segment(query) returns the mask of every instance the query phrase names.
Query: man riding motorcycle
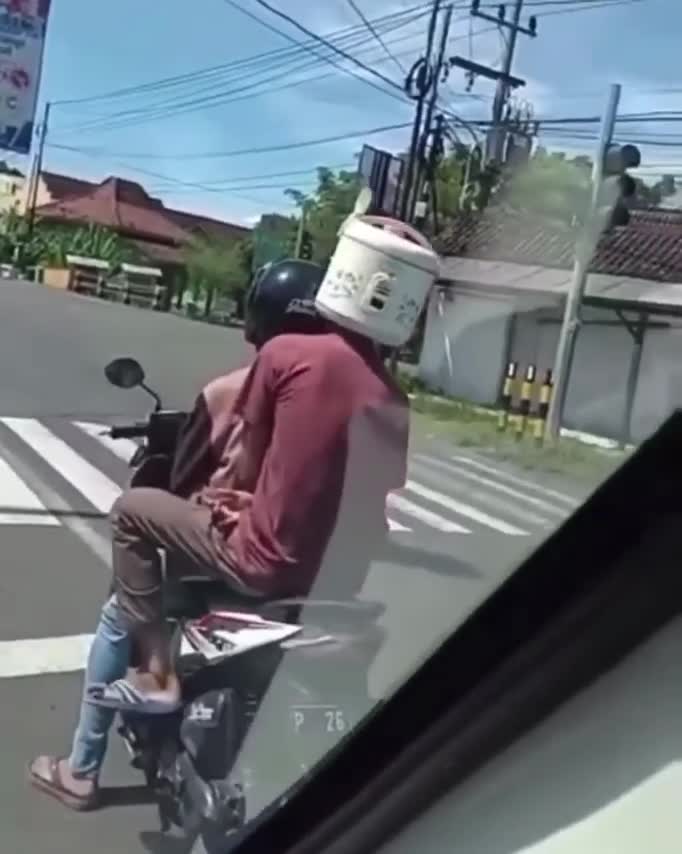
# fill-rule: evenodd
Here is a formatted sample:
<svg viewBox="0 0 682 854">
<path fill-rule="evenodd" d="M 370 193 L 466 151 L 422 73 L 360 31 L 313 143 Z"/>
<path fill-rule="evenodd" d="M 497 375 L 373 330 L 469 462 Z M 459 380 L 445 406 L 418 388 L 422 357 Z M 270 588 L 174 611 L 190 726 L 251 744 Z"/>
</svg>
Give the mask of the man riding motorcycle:
<svg viewBox="0 0 682 854">
<path fill-rule="evenodd" d="M 314 335 L 282 334 L 268 340 L 266 335 L 224 425 L 227 480 L 207 483 L 191 501 L 158 489 L 135 488 L 124 493 L 112 509 L 115 594 L 105 605 L 90 656 L 81 719 L 69 760 L 40 756 L 30 767 L 30 782 L 75 809 L 89 809 L 97 802 L 97 783 L 113 709 L 161 715 L 175 710 L 180 702 L 180 687 L 174 670 L 162 612 L 159 547 L 165 551 L 171 566 L 179 556 L 195 572 L 213 575 L 244 597 L 308 595 L 328 550 L 335 551 L 338 572 L 326 573 L 352 596 L 361 586 L 367 569 L 351 571 L 363 562 L 342 565 L 347 536 L 337 537 L 337 518 L 344 503 L 357 541 L 370 544 L 377 530 L 384 528 L 386 493 L 404 485 L 408 432 L 407 401 L 387 373 L 373 340 L 343 328 L 339 320 Z M 274 292 L 279 294 L 281 312 L 311 315 L 311 299 L 320 279 L 304 273 L 305 289 L 296 276 L 277 291 L 277 264 L 254 281 L 246 330 Z M 124 678 L 133 636 L 139 656 L 139 668 Z M 90 704 L 98 715 L 107 715 L 107 726 L 91 729 Z M 353 473 L 366 475 L 353 485 Z"/>
<path fill-rule="evenodd" d="M 239 433 L 230 417 L 233 405 L 250 370 L 250 365 L 216 378 L 207 384 L 197 398 L 179 437 L 170 478 L 170 490 L 182 498 L 196 497 L 209 483 L 220 483 L 224 486 L 230 486 L 239 447 Z M 286 332 L 307 334 L 322 331 L 323 322 L 314 309 L 312 299 L 324 273 L 319 266 L 305 261 L 288 260 L 275 264 L 269 263 L 258 270 L 246 297 L 244 338 L 257 351 L 271 338 Z M 263 288 L 257 285 L 267 275 Z"/>
<path fill-rule="evenodd" d="M 94 683 L 107 683 L 125 674 L 131 651 L 130 632 L 114 596 L 104 604 L 89 656 L 85 677 L 84 694 L 70 756 L 66 758 L 38 757 L 29 768 L 29 780 L 37 788 L 55 796 L 68 806 L 80 810 L 93 808 L 97 802 L 97 782 L 115 712 L 88 703 L 87 687 Z M 213 380 L 200 392 L 181 432 L 170 477 L 170 489 L 177 496 L 196 502 L 200 501 L 202 489 L 219 483 L 226 487 L 231 486 L 241 431 L 232 428 L 230 416 L 234 402 L 250 369 L 248 365 Z M 287 332 L 309 333 L 320 331 L 323 323 L 314 310 L 313 299 L 324 273 L 319 266 L 303 261 L 288 260 L 275 265 L 269 264 L 257 271 L 247 296 L 244 337 L 258 351 L 269 338 Z"/>
</svg>

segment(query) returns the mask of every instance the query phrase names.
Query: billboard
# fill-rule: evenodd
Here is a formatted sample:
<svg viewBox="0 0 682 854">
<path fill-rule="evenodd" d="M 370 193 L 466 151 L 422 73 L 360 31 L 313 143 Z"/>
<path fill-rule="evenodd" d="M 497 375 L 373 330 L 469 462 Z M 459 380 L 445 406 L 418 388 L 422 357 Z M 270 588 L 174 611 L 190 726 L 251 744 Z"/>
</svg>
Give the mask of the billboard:
<svg viewBox="0 0 682 854">
<path fill-rule="evenodd" d="M 386 214 L 393 215 L 397 214 L 402 179 L 403 167 L 402 159 L 394 156 L 388 152 L 364 144 L 359 163 L 359 176 L 372 191 L 374 205 Z"/>
<path fill-rule="evenodd" d="M 0 0 L 0 147 L 19 154 L 29 154 L 33 133 L 50 0 Z"/>
</svg>

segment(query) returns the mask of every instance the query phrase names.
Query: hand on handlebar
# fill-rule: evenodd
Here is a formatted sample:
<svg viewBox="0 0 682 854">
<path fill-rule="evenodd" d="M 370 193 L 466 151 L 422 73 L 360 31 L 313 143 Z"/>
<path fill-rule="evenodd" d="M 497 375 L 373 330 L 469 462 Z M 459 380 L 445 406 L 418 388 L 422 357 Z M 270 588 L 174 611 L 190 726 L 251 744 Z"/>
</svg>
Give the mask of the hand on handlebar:
<svg viewBox="0 0 682 854">
<path fill-rule="evenodd" d="M 129 425 L 114 425 L 105 433 L 112 439 L 131 439 L 148 436 L 149 428 L 149 424 L 146 422 Z"/>
</svg>

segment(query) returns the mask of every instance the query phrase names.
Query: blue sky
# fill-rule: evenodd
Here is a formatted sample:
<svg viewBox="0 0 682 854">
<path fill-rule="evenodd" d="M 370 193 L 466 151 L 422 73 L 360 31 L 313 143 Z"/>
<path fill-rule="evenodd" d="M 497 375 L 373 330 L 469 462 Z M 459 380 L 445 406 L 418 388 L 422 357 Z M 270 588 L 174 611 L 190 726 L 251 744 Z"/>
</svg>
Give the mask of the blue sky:
<svg viewBox="0 0 682 854">
<path fill-rule="evenodd" d="M 351 165 L 362 139 L 265 154 L 204 158 L 202 154 L 277 145 L 410 121 L 412 108 L 327 64 L 299 56 L 279 58 L 280 66 L 244 80 L 244 69 L 221 70 L 178 88 L 53 108 L 45 168 L 96 179 L 115 173 L 138 180 L 170 204 L 246 222 L 265 211 L 288 209 L 283 185 L 312 188 L 316 165 Z M 79 99 L 249 57 L 292 45 L 222 0 L 165 0 L 153 4 L 130 0 L 90 2 L 83 0 L 52 0 L 40 102 Z M 608 82 L 624 84 L 621 112 L 678 109 L 682 106 L 682 71 L 678 52 L 682 23 L 682 4 L 677 0 L 643 0 L 637 3 L 576 13 L 558 4 L 526 9 L 538 15 L 538 39 L 519 37 L 514 72 L 529 82 L 521 96 L 533 104 L 537 116 L 594 115 L 600 113 Z M 361 24 L 346 0 L 273 0 L 273 4 L 286 11 L 320 34 Z M 169 103 L 190 102 L 197 97 L 212 97 L 270 75 L 276 88 L 306 77 L 304 85 L 267 92 L 261 85 L 250 98 L 152 121 L 140 121 L 151 105 L 163 112 Z M 465 8 L 455 10 L 449 51 L 486 63 L 499 62 L 501 42 L 497 32 L 468 37 L 470 25 Z M 442 94 L 450 109 L 465 117 L 489 117 L 491 85 L 478 80 L 470 97 L 465 94 L 463 75 L 455 70 Z M 384 36 L 405 67 L 417 58 L 423 43 L 426 18 L 411 21 L 406 13 L 401 26 Z M 358 35 L 351 51 L 396 81 L 400 71 L 367 33 Z M 355 0 L 372 20 L 419 6 L 419 0 Z M 646 164 L 682 164 L 681 147 L 643 148 Z M 298 38 L 304 37 L 251 0 L 237 0 L 241 6 Z M 390 131 L 366 140 L 396 150 L 405 147 L 409 131 Z M 543 137 L 549 145 L 589 151 L 592 143 Z M 242 179 L 243 190 L 214 184 Z M 629 128 L 629 132 L 652 134 L 652 126 Z M 267 178 L 263 176 L 306 170 L 307 174 Z M 655 131 L 675 134 L 677 125 L 660 126 Z M 471 25 L 474 33 L 489 26 L 477 19 Z M 210 191 L 188 185 L 214 182 Z M 122 126 L 106 130 L 106 121 Z"/>
</svg>

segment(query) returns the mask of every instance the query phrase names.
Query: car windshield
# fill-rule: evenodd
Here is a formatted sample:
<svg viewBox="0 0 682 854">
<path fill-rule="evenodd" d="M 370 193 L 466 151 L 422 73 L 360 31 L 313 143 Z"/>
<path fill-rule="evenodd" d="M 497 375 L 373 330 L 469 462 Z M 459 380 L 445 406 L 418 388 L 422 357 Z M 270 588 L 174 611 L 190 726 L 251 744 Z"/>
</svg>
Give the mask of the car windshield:
<svg viewBox="0 0 682 854">
<path fill-rule="evenodd" d="M 200 843 L 209 852 L 223 850 L 228 834 L 286 793 L 396 689 L 679 405 L 681 386 L 682 168 L 675 4 L 661 0 L 516 0 L 493 2 L 326 0 L 314 8 L 300 0 L 204 0 L 195 7 L 168 0 L 158 10 L 134 2 L 0 1 L 0 530 L 0 713 L 3 735 L 1 849 L 9 851 L 173 852 Z"/>
</svg>

